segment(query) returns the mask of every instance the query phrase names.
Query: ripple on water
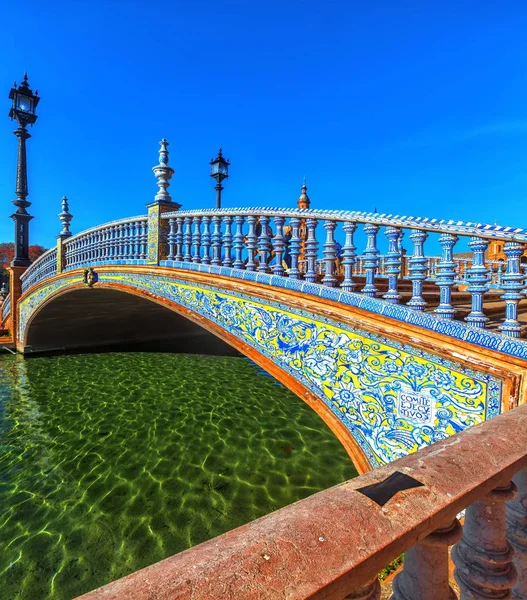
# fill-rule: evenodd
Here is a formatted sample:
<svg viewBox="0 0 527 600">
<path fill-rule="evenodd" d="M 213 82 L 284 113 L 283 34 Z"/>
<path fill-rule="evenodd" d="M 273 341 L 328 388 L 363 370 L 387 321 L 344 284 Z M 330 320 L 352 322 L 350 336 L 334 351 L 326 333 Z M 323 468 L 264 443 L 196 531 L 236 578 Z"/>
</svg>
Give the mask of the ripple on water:
<svg viewBox="0 0 527 600">
<path fill-rule="evenodd" d="M 242 358 L 146 353 L 107 353 L 31 358 L 0 356 L 0 548 L 0 598 L 8 600 L 67 600 L 320 490 L 355 476 L 356 472 L 344 449 L 315 413 L 286 388 L 264 374 L 256 365 Z"/>
</svg>

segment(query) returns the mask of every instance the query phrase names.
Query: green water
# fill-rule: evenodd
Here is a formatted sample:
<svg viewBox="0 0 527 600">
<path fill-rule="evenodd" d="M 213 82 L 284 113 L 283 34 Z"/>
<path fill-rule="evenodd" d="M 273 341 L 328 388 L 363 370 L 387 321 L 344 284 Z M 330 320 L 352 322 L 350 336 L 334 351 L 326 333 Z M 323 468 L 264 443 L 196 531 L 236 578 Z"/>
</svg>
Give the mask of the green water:
<svg viewBox="0 0 527 600">
<path fill-rule="evenodd" d="M 245 359 L 152 353 L 108 353 L 22 359 L 16 356 L 0 356 L 0 599 L 5 600 L 69 599 L 164 558 L 357 474 L 342 446 L 315 413 L 297 397 Z"/>
</svg>

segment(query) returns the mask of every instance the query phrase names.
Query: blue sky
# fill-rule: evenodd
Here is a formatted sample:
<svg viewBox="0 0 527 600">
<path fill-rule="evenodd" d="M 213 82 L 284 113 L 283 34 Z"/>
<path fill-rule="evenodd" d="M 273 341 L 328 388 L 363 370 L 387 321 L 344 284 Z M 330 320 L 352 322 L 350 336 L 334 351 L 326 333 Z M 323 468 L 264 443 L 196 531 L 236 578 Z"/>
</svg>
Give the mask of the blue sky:
<svg viewBox="0 0 527 600">
<path fill-rule="evenodd" d="M 218 0 L 153 2 L 127 0 L 43 2 L 28 1 L 2 5 L 0 82 L 4 89 L 4 116 L 0 121 L 0 193 L 4 216 L 0 221 L 0 241 L 11 241 L 16 152 L 14 125 L 8 118 L 10 86 L 28 70 L 30 84 L 40 92 L 39 118 L 28 143 L 29 178 L 32 221 L 31 242 L 51 246 L 60 227 L 57 215 L 63 194 L 70 198 L 73 232 L 116 218 L 144 213 L 156 190 L 151 167 L 157 163 L 158 141 L 164 136 L 170 141 L 171 163 L 176 171 L 170 192 L 186 209 L 214 206 L 214 192 L 208 162 L 222 145 L 233 166 L 223 195 L 224 206 L 294 206 L 305 174 L 313 207 L 366 210 L 491 222 L 527 227 L 527 38 L 525 34 L 527 3 L 453 0 L 438 2 L 389 1 L 381 2 Z"/>
</svg>

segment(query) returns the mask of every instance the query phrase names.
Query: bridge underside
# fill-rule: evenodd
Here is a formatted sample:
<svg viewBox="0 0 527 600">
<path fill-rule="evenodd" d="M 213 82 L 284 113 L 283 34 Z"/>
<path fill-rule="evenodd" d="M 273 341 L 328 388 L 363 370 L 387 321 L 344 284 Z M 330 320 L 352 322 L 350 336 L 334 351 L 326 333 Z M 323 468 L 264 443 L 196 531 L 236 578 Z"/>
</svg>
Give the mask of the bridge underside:
<svg viewBox="0 0 527 600">
<path fill-rule="evenodd" d="M 47 352 L 57 350 L 74 350 L 86 348 L 120 348 L 130 350 L 171 351 L 239 356 L 235 349 L 195 323 L 159 304 L 138 296 L 116 290 L 96 289 L 76 289 L 58 297 L 44 307 L 33 320 L 24 349 L 25 353 Z"/>
</svg>

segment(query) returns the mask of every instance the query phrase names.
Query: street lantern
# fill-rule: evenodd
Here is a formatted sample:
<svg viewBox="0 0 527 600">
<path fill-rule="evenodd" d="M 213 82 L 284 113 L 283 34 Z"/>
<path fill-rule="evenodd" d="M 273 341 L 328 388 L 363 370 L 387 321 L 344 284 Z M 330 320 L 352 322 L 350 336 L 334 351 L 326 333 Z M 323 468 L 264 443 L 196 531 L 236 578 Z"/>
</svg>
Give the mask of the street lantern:
<svg viewBox="0 0 527 600">
<path fill-rule="evenodd" d="M 10 92 L 9 97 L 12 101 L 12 107 L 9 113 L 10 117 L 18 122 L 20 126 L 25 128 L 29 124 L 33 125 L 38 118 L 35 112 L 39 101 L 38 90 L 34 95 L 28 85 L 27 72 L 21 85 L 17 87 L 16 82 Z"/>
<path fill-rule="evenodd" d="M 210 176 L 215 179 L 217 184 L 214 189 L 216 190 L 216 207 L 217 209 L 221 208 L 221 191 L 225 188 L 221 185 L 224 180 L 228 178 L 228 168 L 231 163 L 222 156 L 222 148 L 220 148 L 218 152 L 218 156 L 210 161 L 211 168 L 211 172 Z"/>
<path fill-rule="evenodd" d="M 31 136 L 26 129 L 27 125 L 33 125 L 37 119 L 36 108 L 39 102 L 38 91 L 34 94 L 29 86 L 26 72 L 22 83 L 17 88 L 16 81 L 8 96 L 13 101 L 9 116 L 17 122 L 19 126 L 14 132 L 18 139 L 17 171 L 16 180 L 16 199 L 12 201 L 18 210 L 10 217 L 14 220 L 15 228 L 15 236 L 14 245 L 15 249 L 14 258 L 11 264 L 12 267 L 28 267 L 31 263 L 29 256 L 29 222 L 33 217 L 25 210 L 32 204 L 27 201 L 28 190 L 27 179 L 26 148 L 26 142 Z"/>
</svg>

